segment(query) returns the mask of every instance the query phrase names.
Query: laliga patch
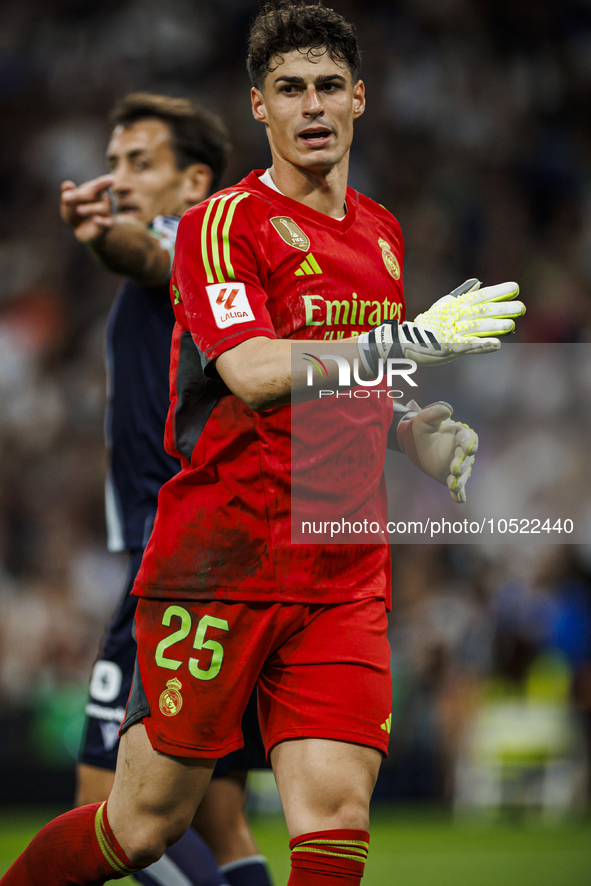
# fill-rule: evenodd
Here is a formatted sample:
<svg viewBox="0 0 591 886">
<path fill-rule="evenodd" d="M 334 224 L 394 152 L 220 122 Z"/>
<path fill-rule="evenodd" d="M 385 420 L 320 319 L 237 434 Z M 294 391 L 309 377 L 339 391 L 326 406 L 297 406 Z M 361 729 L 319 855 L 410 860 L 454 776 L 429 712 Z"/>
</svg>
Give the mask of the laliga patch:
<svg viewBox="0 0 591 886">
<path fill-rule="evenodd" d="M 229 283 L 213 284 L 206 287 L 206 289 L 217 326 L 222 329 L 235 324 L 247 322 L 256 319 L 249 303 L 244 284 L 239 282 L 231 282 Z"/>
<path fill-rule="evenodd" d="M 289 217 L 274 217 L 270 219 L 271 223 L 277 232 L 284 241 L 288 245 L 303 251 L 307 252 L 310 245 L 310 241 L 308 237 L 294 220 Z"/>
</svg>

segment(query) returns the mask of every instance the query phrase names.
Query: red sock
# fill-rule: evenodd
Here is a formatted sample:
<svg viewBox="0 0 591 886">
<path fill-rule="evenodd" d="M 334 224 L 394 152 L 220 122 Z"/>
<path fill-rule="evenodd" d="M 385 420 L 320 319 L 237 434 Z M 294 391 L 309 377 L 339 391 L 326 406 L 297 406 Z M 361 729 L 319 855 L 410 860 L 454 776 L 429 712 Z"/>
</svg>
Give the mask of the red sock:
<svg viewBox="0 0 591 886">
<path fill-rule="evenodd" d="M 369 845 L 369 833 L 361 830 L 347 829 L 338 829 L 317 832 L 301 835 L 290 841 L 291 857 L 291 874 L 287 886 L 359 886 L 363 873 Z"/>
<path fill-rule="evenodd" d="M 48 823 L 36 836 L 3 877 L 0 882 L 4 886 L 101 886 L 106 880 L 120 879 L 140 869 L 131 863 L 119 845 L 108 823 L 106 812 L 106 803 L 90 805 L 71 810 Z"/>
</svg>

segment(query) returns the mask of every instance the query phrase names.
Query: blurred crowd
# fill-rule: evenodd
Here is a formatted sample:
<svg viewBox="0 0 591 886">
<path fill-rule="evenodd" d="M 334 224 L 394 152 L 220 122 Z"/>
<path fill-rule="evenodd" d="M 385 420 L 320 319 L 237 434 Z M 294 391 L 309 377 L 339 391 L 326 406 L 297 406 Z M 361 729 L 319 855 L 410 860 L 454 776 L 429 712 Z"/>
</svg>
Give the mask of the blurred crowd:
<svg viewBox="0 0 591 886">
<path fill-rule="evenodd" d="M 473 546 L 394 546 L 394 600 L 390 630 L 394 687 L 393 734 L 390 757 L 383 768 L 381 790 L 384 796 L 440 799 L 453 803 L 458 811 L 478 810 L 500 812 L 512 809 L 558 814 L 585 808 L 589 798 L 589 755 L 591 741 L 591 556 L 586 548 L 552 545 L 545 547 L 512 546 L 488 548 Z"/>
<path fill-rule="evenodd" d="M 119 282 L 95 265 L 57 216 L 59 184 L 65 177 L 79 183 L 104 172 L 109 110 L 117 98 L 137 89 L 195 97 L 227 120 L 235 147 L 224 185 L 269 162 L 264 131 L 250 117 L 244 41 L 255 4 L 246 0 L 5 0 L 0 11 L 0 118 L 3 127 L 0 194 L 0 768 L 33 759 L 57 763 L 70 759 L 77 740 L 69 710 L 82 712 L 85 684 L 103 625 L 122 586 L 125 559 L 105 552 L 103 493 L 104 327 Z M 529 309 L 517 333 L 521 341 L 586 343 L 591 337 L 591 6 L 583 0 L 334 0 L 335 8 L 357 24 L 368 96 L 367 112 L 356 126 L 350 184 L 387 206 L 400 220 L 406 239 L 405 289 L 411 317 L 466 278 L 475 276 L 487 283 L 517 279 Z M 470 547 L 394 547 L 395 604 L 392 616 L 393 665 L 397 703 L 393 719 L 393 750 L 383 789 L 399 796 L 475 797 L 478 793 L 469 761 L 478 756 L 476 712 L 493 696 L 526 698 L 537 664 L 555 675 L 555 703 L 568 710 L 572 760 L 579 760 L 591 703 L 589 639 L 564 634 L 564 624 L 589 623 L 589 585 L 583 553 L 553 545 L 531 557 L 526 550 Z"/>
</svg>

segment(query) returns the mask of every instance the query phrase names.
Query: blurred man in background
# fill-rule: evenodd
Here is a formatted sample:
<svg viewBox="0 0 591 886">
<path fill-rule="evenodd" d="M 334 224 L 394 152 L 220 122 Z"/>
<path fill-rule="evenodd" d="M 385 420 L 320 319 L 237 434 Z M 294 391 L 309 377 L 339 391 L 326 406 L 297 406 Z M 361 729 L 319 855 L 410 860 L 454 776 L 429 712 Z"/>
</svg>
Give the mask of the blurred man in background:
<svg viewBox="0 0 591 886">
<path fill-rule="evenodd" d="M 119 743 L 118 732 L 129 693 L 135 660 L 135 643 L 131 634 L 137 599 L 129 595 L 152 527 L 160 486 L 179 470 L 179 462 L 163 449 L 164 426 L 169 405 L 168 374 L 171 337 L 175 320 L 168 289 L 176 231 L 181 214 L 216 189 L 226 164 L 229 146 L 223 121 L 187 100 L 142 93 L 125 97 L 110 115 L 114 128 L 106 153 L 111 173 L 78 186 L 67 180 L 62 186 L 60 213 L 77 237 L 109 271 L 127 276 L 112 309 L 107 337 L 109 383 L 106 433 L 109 458 L 106 499 L 109 550 L 129 552 L 128 580 L 120 603 L 107 629 L 91 679 L 85 734 L 78 766 L 78 805 L 106 800 L 112 787 Z M 258 854 L 244 814 L 246 769 L 266 766 L 257 722 L 256 699 L 252 698 L 244 721 L 247 748 L 222 760 L 195 823 L 215 853 L 220 869 L 202 839 L 192 829 L 155 865 L 137 875 L 142 883 L 261 886 L 269 883 L 264 861 Z"/>
</svg>

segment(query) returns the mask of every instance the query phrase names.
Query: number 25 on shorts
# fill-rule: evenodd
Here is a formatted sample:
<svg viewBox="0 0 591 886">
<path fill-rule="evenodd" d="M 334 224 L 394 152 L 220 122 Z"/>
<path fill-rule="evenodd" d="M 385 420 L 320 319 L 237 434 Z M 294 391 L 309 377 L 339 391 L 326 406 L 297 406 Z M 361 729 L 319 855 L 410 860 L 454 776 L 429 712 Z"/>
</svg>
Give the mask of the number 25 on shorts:
<svg viewBox="0 0 591 886">
<path fill-rule="evenodd" d="M 193 648 L 197 650 L 209 650 L 211 654 L 211 662 L 209 668 L 205 669 L 200 667 L 198 658 L 189 657 L 188 667 L 191 674 L 197 679 L 207 681 L 214 679 L 219 673 L 223 662 L 224 650 L 221 643 L 213 639 L 204 639 L 209 627 L 228 632 L 229 628 L 227 620 L 208 615 L 204 615 L 198 623 L 193 644 Z M 173 618 L 179 618 L 182 622 L 178 629 L 160 641 L 157 646 L 155 656 L 156 665 L 176 671 L 183 661 L 165 656 L 165 651 L 183 640 L 189 635 L 192 625 L 191 614 L 185 609 L 177 605 L 172 605 L 165 610 L 161 623 L 166 627 L 170 626 Z"/>
</svg>

